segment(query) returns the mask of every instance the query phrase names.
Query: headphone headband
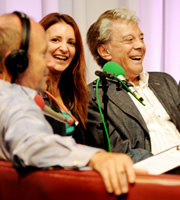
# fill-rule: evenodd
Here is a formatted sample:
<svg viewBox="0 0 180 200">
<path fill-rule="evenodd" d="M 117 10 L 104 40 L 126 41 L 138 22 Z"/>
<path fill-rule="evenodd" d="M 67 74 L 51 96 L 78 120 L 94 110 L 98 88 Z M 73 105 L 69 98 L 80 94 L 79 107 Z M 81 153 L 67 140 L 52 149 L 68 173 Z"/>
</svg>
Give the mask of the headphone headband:
<svg viewBox="0 0 180 200">
<path fill-rule="evenodd" d="M 28 51 L 29 42 L 30 28 L 30 22 L 28 16 L 26 14 L 16 11 L 12 13 L 16 14 L 20 19 L 22 24 L 23 29 L 22 34 L 22 39 L 20 49 L 24 49 L 22 50 Z"/>
</svg>

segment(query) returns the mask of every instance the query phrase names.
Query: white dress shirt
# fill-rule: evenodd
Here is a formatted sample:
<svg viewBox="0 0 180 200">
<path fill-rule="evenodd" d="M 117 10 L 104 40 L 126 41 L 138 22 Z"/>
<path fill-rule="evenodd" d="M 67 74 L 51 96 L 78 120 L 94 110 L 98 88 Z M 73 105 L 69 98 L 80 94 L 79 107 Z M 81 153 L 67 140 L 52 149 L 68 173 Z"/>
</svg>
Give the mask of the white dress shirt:
<svg viewBox="0 0 180 200">
<path fill-rule="evenodd" d="M 145 121 L 148 129 L 149 131 L 151 143 L 151 150 L 153 154 L 156 154 L 173 146 L 178 145 L 180 144 L 180 133 L 172 122 L 168 114 L 162 105 L 153 92 L 148 86 L 149 73 L 143 71 L 140 75 L 140 76 L 139 86 L 134 86 L 140 95 L 143 97 L 145 106 L 144 106 L 136 99 L 130 94 L 129 94 L 139 110 Z"/>
</svg>

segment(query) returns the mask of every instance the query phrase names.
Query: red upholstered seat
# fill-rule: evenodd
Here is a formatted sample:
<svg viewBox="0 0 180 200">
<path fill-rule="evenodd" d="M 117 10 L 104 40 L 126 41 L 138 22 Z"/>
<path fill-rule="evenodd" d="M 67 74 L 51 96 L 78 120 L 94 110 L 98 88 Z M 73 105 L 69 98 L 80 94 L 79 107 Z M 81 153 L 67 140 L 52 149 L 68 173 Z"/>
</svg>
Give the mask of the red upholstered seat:
<svg viewBox="0 0 180 200">
<path fill-rule="evenodd" d="M 65 170 L 61 169 L 55 170 L 39 170 L 28 172 L 21 171 L 19 174 L 13 166 L 11 162 L 4 161 L 0 161 L 0 200 L 10 200 L 14 199 L 23 200 L 78 200 L 116 200 L 117 198 L 113 195 L 109 195 L 106 191 L 100 175 L 94 171 L 85 171 Z M 137 182 L 135 185 L 131 186 L 128 195 L 123 196 L 123 199 L 132 200 L 159 200 L 174 199 L 172 200 L 180 199 L 180 176 L 176 175 L 169 175 L 164 175 L 157 176 L 147 175 L 137 175 Z"/>
<path fill-rule="evenodd" d="M 109 196 L 106 191 L 100 175 L 94 171 L 85 171 L 65 170 L 61 169 L 55 170 L 39 170 L 27 173 L 23 172 L 24 173 L 18 173 L 13 167 L 11 162 L 4 161 L 0 161 L 0 200 L 10 200 L 14 199 L 23 200 L 47 200 L 45 199 L 52 200 L 67 200 L 71 199 L 76 200 L 82 199 L 83 200 L 92 200 L 101 199 L 105 200 L 107 199 L 111 200 L 116 199 L 115 196 Z"/>
</svg>

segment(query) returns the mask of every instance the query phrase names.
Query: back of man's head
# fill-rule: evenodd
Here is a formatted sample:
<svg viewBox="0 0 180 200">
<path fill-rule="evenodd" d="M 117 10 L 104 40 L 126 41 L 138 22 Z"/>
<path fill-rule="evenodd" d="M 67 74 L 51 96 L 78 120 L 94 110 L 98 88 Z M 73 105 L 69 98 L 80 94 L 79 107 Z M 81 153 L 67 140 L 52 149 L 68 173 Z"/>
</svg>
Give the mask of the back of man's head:
<svg viewBox="0 0 180 200">
<path fill-rule="evenodd" d="M 2 60 L 5 65 L 8 72 L 12 75 L 12 79 L 11 82 L 14 83 L 16 79 L 18 74 L 23 72 L 27 69 L 28 65 L 28 48 L 29 44 L 30 28 L 30 23 L 29 19 L 27 15 L 21 12 L 16 11 L 12 13 L 12 18 L 11 15 L 6 15 L 4 17 L 8 16 L 7 19 L 9 16 L 13 19 L 9 19 L 10 24 L 14 19 L 13 16 L 14 18 L 16 14 L 16 18 L 18 17 L 21 24 L 21 26 L 18 26 L 18 24 L 15 28 L 13 24 L 9 29 L 9 23 L 5 25 L 2 22 L 2 27 L 4 27 L 4 30 L 2 30 L 2 34 L 3 32 L 5 37 L 2 37 L 2 43 L 4 40 L 4 44 L 5 48 L 2 56 Z M 19 38 L 18 31 L 21 27 L 21 38 Z M 8 55 L 6 57 L 6 51 Z M 17 44 L 17 40 L 18 42 L 18 47 Z M 20 45 L 19 43 L 20 40 Z"/>
<path fill-rule="evenodd" d="M 0 16 L 0 48 L 0 69 L 1 73 L 4 69 L 3 70 L 4 65 L 5 57 L 8 51 L 9 52 L 13 50 L 19 48 L 20 42 L 21 37 L 20 28 L 18 28 L 17 23 L 15 23 L 13 14 L 7 14 Z"/>
</svg>

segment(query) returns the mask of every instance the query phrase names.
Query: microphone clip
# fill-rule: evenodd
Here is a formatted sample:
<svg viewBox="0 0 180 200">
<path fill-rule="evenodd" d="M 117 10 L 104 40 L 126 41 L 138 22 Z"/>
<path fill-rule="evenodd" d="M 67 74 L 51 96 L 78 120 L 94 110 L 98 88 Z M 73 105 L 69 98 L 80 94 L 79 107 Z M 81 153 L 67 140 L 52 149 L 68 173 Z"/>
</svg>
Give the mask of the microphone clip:
<svg viewBox="0 0 180 200">
<path fill-rule="evenodd" d="M 95 71 L 95 75 L 99 76 L 101 78 L 114 79 L 115 79 L 115 75 L 111 73 L 100 71 L 96 70 L 98 71 Z"/>
</svg>

